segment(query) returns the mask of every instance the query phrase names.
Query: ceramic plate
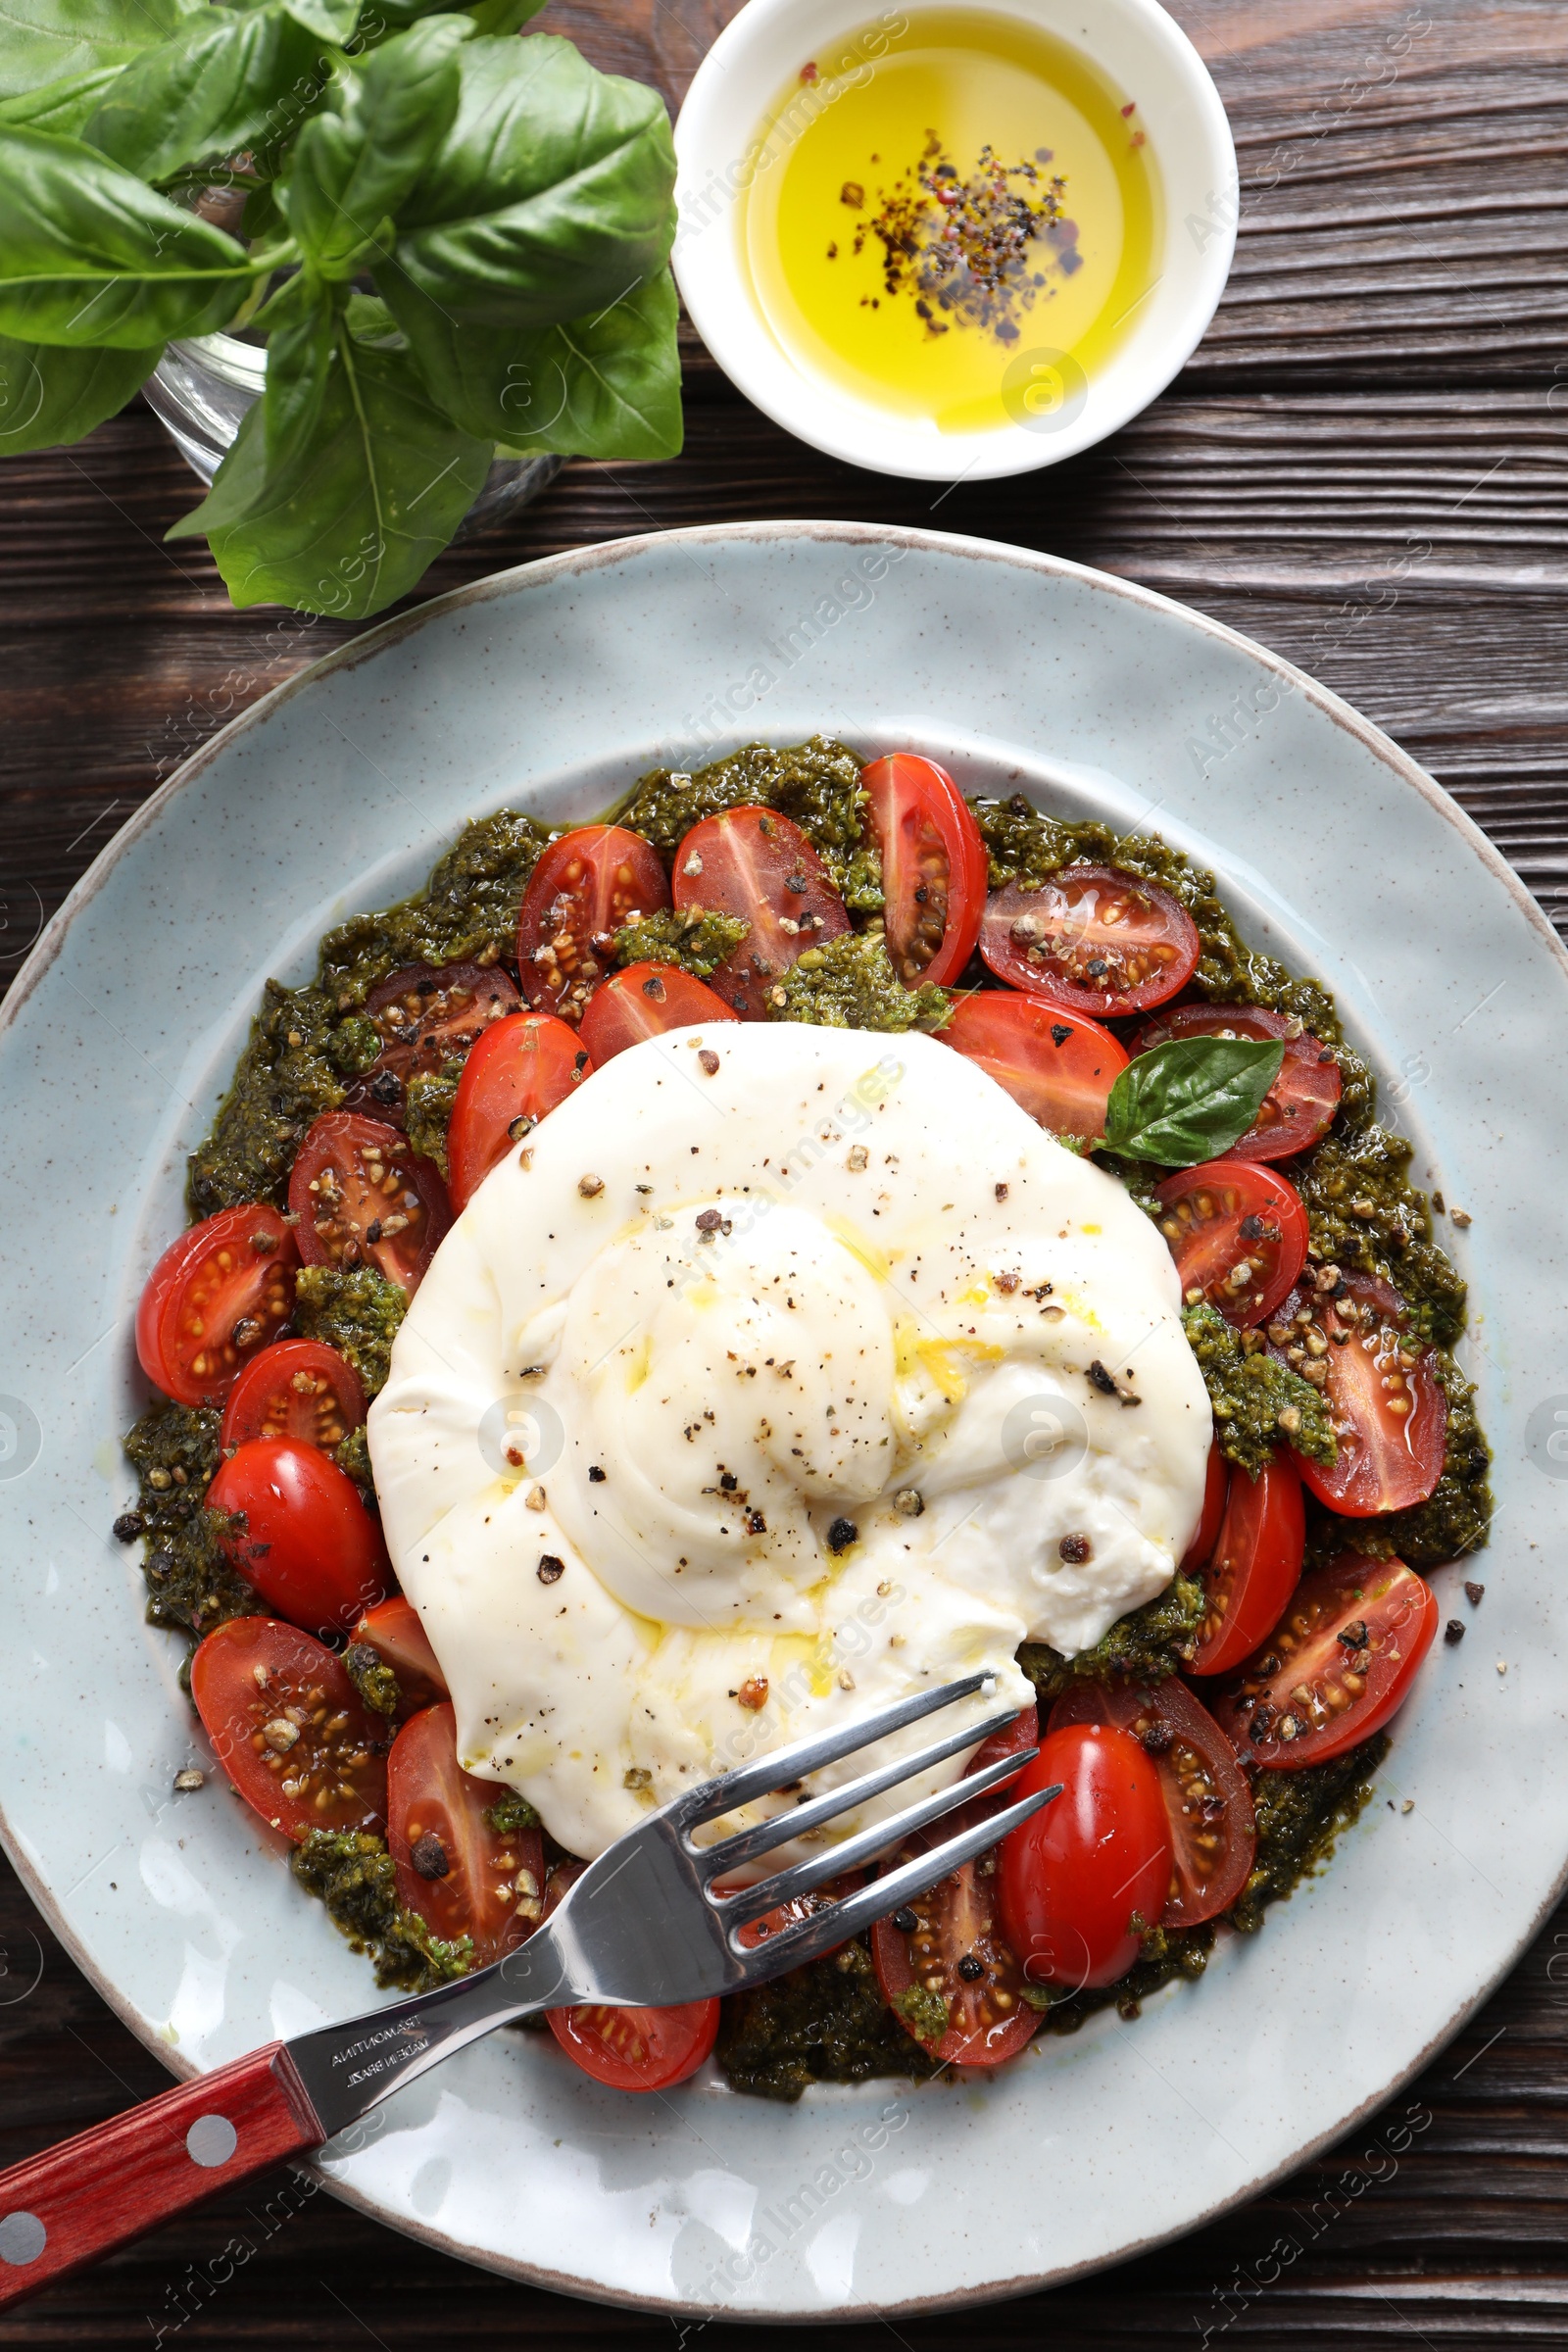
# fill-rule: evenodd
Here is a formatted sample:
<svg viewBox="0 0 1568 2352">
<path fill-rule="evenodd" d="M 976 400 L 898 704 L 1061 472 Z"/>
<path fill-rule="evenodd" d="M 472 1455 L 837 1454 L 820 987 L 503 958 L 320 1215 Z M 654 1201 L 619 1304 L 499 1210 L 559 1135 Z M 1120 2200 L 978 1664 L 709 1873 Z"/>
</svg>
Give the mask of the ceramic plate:
<svg viewBox="0 0 1568 2352">
<path fill-rule="evenodd" d="M 130 1328 L 144 1274 L 180 1222 L 183 1162 L 220 1098 L 267 974 L 301 982 L 326 926 L 411 890 L 466 818 L 506 804 L 570 821 L 597 812 L 648 765 L 827 729 L 865 747 L 919 746 L 976 788 L 1027 789 L 1048 806 L 1152 826 L 1212 864 L 1249 937 L 1329 982 L 1416 1144 L 1415 1174 L 1475 1219 L 1446 1239 L 1473 1283 L 1472 1363 L 1495 1452 L 1499 1520 L 1479 1613 L 1457 1599 L 1457 1570 L 1435 1580 L 1469 1638 L 1430 1652 L 1374 1800 L 1332 1867 L 1247 1939 L 1223 1938 L 1203 1984 L 1167 1988 L 1130 2025 L 1107 2013 L 989 2079 L 819 2090 L 792 2108 L 733 2095 L 711 2075 L 664 2098 L 600 2091 L 540 2037 L 498 2034 L 390 2101 L 368 2145 L 318 2159 L 335 2192 L 452 2253 L 555 2288 L 677 2312 L 820 2319 L 913 2310 L 1059 2280 L 1185 2230 L 1297 2165 L 1400 2085 L 1507 1970 L 1558 1890 L 1568 1850 L 1568 1591 L 1557 1564 L 1568 1423 L 1561 1058 L 1568 960 L 1525 890 L 1444 792 L 1353 711 L 1252 644 L 1156 596 L 1049 558 L 960 538 L 808 524 L 664 534 L 549 561 L 468 588 L 368 635 L 260 704 L 167 784 L 100 858 L 36 947 L 4 1007 L 0 1069 L 9 1144 L 0 1172 L 2 1651 L 12 1665 L 0 1742 L 5 1842 L 71 1952 L 146 2044 L 185 2075 L 372 2002 L 373 1983 L 213 1773 L 199 1795 L 171 1793 L 177 1767 L 210 1762 L 175 1684 L 176 1644 L 143 1626 L 139 1567 L 109 1531 L 131 1492 L 117 1441 L 143 1403 Z"/>
</svg>

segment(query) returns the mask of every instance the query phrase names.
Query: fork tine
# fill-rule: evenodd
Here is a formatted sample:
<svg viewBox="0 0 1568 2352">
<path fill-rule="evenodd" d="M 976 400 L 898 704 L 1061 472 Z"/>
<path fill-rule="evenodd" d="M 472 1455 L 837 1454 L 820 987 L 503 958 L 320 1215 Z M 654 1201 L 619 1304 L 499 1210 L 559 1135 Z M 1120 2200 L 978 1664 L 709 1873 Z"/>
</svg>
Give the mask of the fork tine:
<svg viewBox="0 0 1568 2352">
<path fill-rule="evenodd" d="M 996 1673 L 984 1670 L 930 1691 L 900 1701 L 837 1731 L 794 1743 L 732 1771 L 693 1790 L 680 1808 L 679 1819 L 686 1830 L 796 1781 L 932 1713 L 996 1684 Z"/>
<path fill-rule="evenodd" d="M 1015 1775 L 1032 1760 L 1037 1748 L 1001 1758 L 981 1771 L 963 1778 L 832 1846 L 823 1853 L 727 1896 L 711 1897 L 725 1926 L 744 1925 L 901 1842 L 932 1822 Z"/>
<path fill-rule="evenodd" d="M 1063 1791 L 1061 1783 L 1034 1793 L 950 1838 L 808 1920 L 753 1948 L 729 1946 L 746 1968 L 745 1984 L 760 1983 L 820 1955 L 892 1912 L 1002 1839 Z"/>
<path fill-rule="evenodd" d="M 716 1845 L 700 1849 L 708 1882 L 738 1868 L 900 1783 L 909 1779 L 1016 1722 L 1016 1711 L 1010 1710 L 950 1735 L 910 1755 L 896 1759 L 790 1811 L 737 1834 Z M 1021 1754 L 1010 1760 L 1014 1769 L 1020 1769 L 1028 1757 Z"/>
</svg>

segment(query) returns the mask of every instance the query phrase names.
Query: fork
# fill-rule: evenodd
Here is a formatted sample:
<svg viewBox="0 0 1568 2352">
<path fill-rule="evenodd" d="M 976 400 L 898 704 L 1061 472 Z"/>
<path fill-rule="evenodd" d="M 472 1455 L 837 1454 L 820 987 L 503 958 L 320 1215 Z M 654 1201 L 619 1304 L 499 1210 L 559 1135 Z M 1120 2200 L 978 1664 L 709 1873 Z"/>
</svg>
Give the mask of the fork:
<svg viewBox="0 0 1568 2352">
<path fill-rule="evenodd" d="M 750 1987 L 816 1956 L 923 1891 L 1002 1838 L 1061 1791 L 1041 1789 L 960 1829 L 868 1885 L 749 1947 L 739 1939 L 748 1925 L 906 1839 L 1018 1773 L 1038 1751 L 1016 1750 L 800 1863 L 734 1891 L 715 1892 L 717 1882 L 1015 1722 L 1007 1709 L 709 1845 L 695 1842 L 698 1830 L 957 1702 L 996 1688 L 984 1671 L 892 1705 L 850 1726 L 770 1753 L 681 1794 L 650 1815 L 586 1867 L 546 1921 L 499 1961 L 440 1988 L 263 2048 L 164 2093 L 0 2174 L 0 2307 L 19 2302 L 238 2182 L 351 2130 L 396 2090 L 493 2030 L 549 2008 L 585 2002 L 664 2007 Z"/>
</svg>

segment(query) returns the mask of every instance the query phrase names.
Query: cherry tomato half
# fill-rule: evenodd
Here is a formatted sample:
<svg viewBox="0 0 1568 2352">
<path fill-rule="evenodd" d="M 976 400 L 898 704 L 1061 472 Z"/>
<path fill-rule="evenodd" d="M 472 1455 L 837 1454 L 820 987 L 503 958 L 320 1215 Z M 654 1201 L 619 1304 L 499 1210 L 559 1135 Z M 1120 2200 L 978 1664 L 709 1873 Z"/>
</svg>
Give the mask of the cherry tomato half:
<svg viewBox="0 0 1568 2352">
<path fill-rule="evenodd" d="M 1237 1899 L 1251 1869 L 1256 1847 L 1254 1812 L 1250 1790 L 1226 1734 L 1179 1678 L 1149 1686 L 1073 1685 L 1055 1703 L 1049 1721 L 1052 1734 L 1075 1723 L 1111 1725 L 1135 1737 L 1157 1771 L 1172 1842 L 1171 1880 L 1159 1924 L 1167 1928 L 1192 1926 L 1218 1915 Z"/>
<path fill-rule="evenodd" d="M 1116 1077 L 1128 1064 L 1128 1054 L 1110 1033 L 1089 1018 L 1054 1008 L 1009 991 L 986 989 L 961 999 L 937 1036 L 985 1069 L 1038 1123 L 1051 1132 L 1091 1141 L 1103 1136 L 1106 1101 Z"/>
<path fill-rule="evenodd" d="M 400 1901 L 419 1915 L 435 1935 L 450 1940 L 472 1936 L 475 1966 L 485 1966 L 523 1940 L 543 1914 L 544 1869 L 542 1836 L 536 1827 L 501 1835 L 486 1822 L 484 1813 L 508 1793 L 500 1785 L 468 1774 L 459 1764 L 456 1749 L 456 1713 L 451 1704 L 436 1704 L 414 1715 L 399 1732 L 388 1759 L 388 1846 L 395 1862 Z"/>
<path fill-rule="evenodd" d="M 1305 1540 L 1304 1508 L 1299 1478 L 1291 1461 L 1275 1458 L 1254 1479 L 1239 1467 L 1230 1476 L 1226 1508 L 1213 1552 L 1201 1574 L 1205 1596 L 1204 1614 L 1190 1671 L 1200 1676 L 1227 1673 L 1245 1661 L 1278 1620 L 1299 1579 Z"/>
<path fill-rule="evenodd" d="M 611 2087 L 634 2093 L 668 2089 L 693 2075 L 710 2053 L 719 2031 L 720 2003 L 716 1997 L 666 2007 L 586 2004 L 547 2011 L 546 2019 L 559 2044 L 585 2074 Z M 567 1861 L 550 1872 L 546 1900 L 546 1917 L 585 1866 Z"/>
<path fill-rule="evenodd" d="M 548 1013 L 529 1012 L 507 1015 L 489 1028 L 468 1053 L 457 1090 L 447 1139 L 450 1198 L 454 1211 L 460 1214 L 492 1168 L 594 1070 L 595 1060 L 570 1025 Z"/>
<path fill-rule="evenodd" d="M 597 988 L 584 1012 L 580 1034 L 597 1066 L 650 1036 L 685 1028 L 738 1020 L 738 1013 L 699 978 L 674 966 L 645 961 L 629 965 Z"/>
<path fill-rule="evenodd" d="M 297 1252 L 294 1235 L 277 1211 L 264 1203 L 225 1209 L 183 1233 L 159 1258 L 142 1293 L 134 1330 L 138 1356 L 148 1380 L 178 1403 L 195 1406 L 220 1402 L 246 1364 L 267 1347 L 292 1312 Z"/>
<path fill-rule="evenodd" d="M 1265 1163 L 1293 1156 L 1319 1141 L 1331 1125 L 1341 1098 L 1343 1081 L 1335 1054 L 1314 1036 L 1281 1014 L 1251 1006 L 1193 1004 L 1162 1012 L 1140 1028 L 1132 1050 L 1139 1054 L 1168 1041 L 1199 1035 L 1286 1041 L 1284 1062 L 1251 1129 L 1228 1149 L 1227 1157 Z"/>
<path fill-rule="evenodd" d="M 1143 1927 L 1158 1922 L 1167 1901 L 1172 1868 L 1172 1839 L 1158 1772 L 1131 1732 L 1102 1724 L 1075 1724 L 1049 1733 L 1012 1792 L 1015 1798 L 1059 1782 L 1063 1793 L 1002 1841 L 997 1882 L 1002 1927 L 1030 1983 L 1078 1989 L 1108 1984 L 1122 1977 L 1137 1959 Z"/>
<path fill-rule="evenodd" d="M 306 1263 L 345 1267 L 366 1263 L 412 1295 L 453 1219 L 446 1188 L 434 1164 L 413 1152 L 404 1135 L 384 1123 L 340 1110 L 318 1118 L 307 1133 L 290 1176 L 289 1205 L 300 1221 L 296 1229 L 300 1253 Z"/>
<path fill-rule="evenodd" d="M 290 1437 L 329 1452 L 367 1419 L 367 1404 L 361 1377 L 338 1351 L 318 1341 L 291 1340 L 276 1342 L 250 1360 L 231 1389 L 220 1427 L 220 1445 L 226 1450 L 257 1438 Z"/>
<path fill-rule="evenodd" d="M 401 1693 L 397 1719 L 400 1723 L 423 1709 L 447 1700 L 450 1695 L 439 1664 L 419 1617 L 406 1597 L 397 1593 L 375 1604 L 362 1616 L 353 1629 L 352 1645 L 368 1647 L 394 1672 Z"/>
<path fill-rule="evenodd" d="M 1182 1574 L 1191 1575 L 1206 1563 L 1214 1548 L 1224 1514 L 1228 1487 L 1229 1465 L 1216 1438 L 1211 1444 L 1205 1471 L 1205 1486 L 1199 1524 L 1190 1546 L 1180 1565 Z"/>
<path fill-rule="evenodd" d="M 519 1001 L 515 986 L 500 966 L 464 962 L 441 967 L 419 964 L 405 967 L 377 985 L 367 998 L 363 1012 L 384 1042 L 376 1061 L 351 1085 L 341 1106 L 402 1127 L 407 1084 L 414 1075 L 438 1074 L 448 1060 L 463 1060 L 487 1027 L 514 1010 Z"/>
<path fill-rule="evenodd" d="M 1435 1593 L 1404 1562 L 1347 1552 L 1303 1577 L 1286 1613 L 1266 1643 L 1213 1702 L 1214 1713 L 1238 1749 L 1271 1768 L 1299 1768 L 1330 1760 L 1374 1735 L 1402 1704 L 1436 1632 L 1440 1613 Z"/>
<path fill-rule="evenodd" d="M 1189 1302 L 1201 1296 L 1234 1326 L 1245 1329 L 1264 1321 L 1290 1293 L 1305 1260 L 1310 1231 L 1305 1209 L 1294 1187 L 1272 1168 L 1221 1158 L 1179 1172 L 1157 1187 L 1154 1197 L 1164 1210 L 1159 1223 L 1175 1259 L 1183 1296 Z"/>
<path fill-rule="evenodd" d="M 1023 1975 L 1015 1947 L 1004 1936 L 997 1921 L 998 1857 L 994 1851 L 970 1861 L 871 1928 L 872 1956 L 882 1993 L 912 2038 L 941 2063 L 985 2068 L 1001 2063 L 1026 2044 L 1038 2025 L 1038 2014 L 1023 1997 Z M 921 1838 L 903 1847 L 896 1859 L 903 1861 L 925 1849 L 929 1841 Z M 938 1835 L 951 1834 L 955 1822 L 949 1816 Z"/>
<path fill-rule="evenodd" d="M 982 924 L 979 949 L 997 977 L 1047 1003 L 1100 1018 L 1151 1009 L 1177 994 L 1197 965 L 1200 943 L 1193 920 L 1176 898 L 1159 886 L 1109 866 L 1066 866 L 1034 891 L 1014 881 L 991 896 Z"/>
<path fill-rule="evenodd" d="M 750 934 L 710 976 L 712 989 L 745 1019 L 768 1018 L 770 990 L 808 948 L 824 944 L 850 930 L 849 918 L 826 867 L 805 833 L 788 818 L 760 807 L 745 807 L 705 818 L 686 835 L 676 853 L 673 871 L 674 903 L 679 909 L 694 906 L 744 918 L 751 924 Z"/>
<path fill-rule="evenodd" d="M 823 1886 L 795 1897 L 738 1930 L 738 1940 L 745 1948 L 752 1948 L 801 1922 L 817 1916 L 859 1888 L 864 1883 L 864 1872 L 853 1871 L 831 1881 Z M 714 1884 L 713 1892 L 721 1896 L 740 1891 L 741 1882 L 722 1882 Z M 821 1957 L 831 1957 L 832 1953 L 846 1947 L 840 1944 L 831 1946 Z"/>
<path fill-rule="evenodd" d="M 228 1531 L 222 1546 L 230 1562 L 270 1604 L 294 1622 L 323 1632 L 344 1632 L 387 1591 L 391 1575 L 382 1537 L 352 1480 L 316 1446 L 292 1438 L 261 1439 L 244 1443 L 220 1466 L 207 1493 L 210 1507 L 243 1517 L 243 1527 Z"/>
<path fill-rule="evenodd" d="M 1298 1456 L 1300 1473 L 1315 1494 L 1337 1512 L 1355 1519 L 1409 1507 L 1428 1498 L 1443 1474 L 1447 1407 L 1432 1350 L 1418 1348 L 1407 1338 L 1408 1311 L 1396 1291 L 1374 1276 L 1342 1276 L 1337 1295 L 1326 1296 L 1304 1286 L 1285 1302 L 1268 1331 L 1271 1352 L 1308 1377 L 1319 1371 L 1338 1445 L 1337 1460 L 1328 1467 Z"/>
<path fill-rule="evenodd" d="M 519 910 L 517 956 L 521 992 L 532 1005 L 576 1023 L 597 981 L 612 967 L 614 935 L 623 925 L 670 906 L 670 890 L 660 856 L 644 838 L 622 827 L 597 824 L 570 831 L 546 849 L 537 862 Z"/>
<path fill-rule="evenodd" d="M 934 760 L 903 752 L 875 760 L 862 771 L 861 782 L 869 797 L 867 816 L 880 853 L 887 947 L 894 968 L 906 986 L 950 985 L 962 973 L 978 938 L 987 891 L 988 858 L 980 830 L 952 776 Z"/>
<path fill-rule="evenodd" d="M 220 1765 L 239 1793 L 270 1826 L 299 1840 L 312 1829 L 344 1830 L 379 1828 L 386 1814 L 385 1728 L 367 1712 L 340 1659 L 308 1633 L 268 1617 L 230 1618 L 200 1643 L 191 1661 L 191 1696 Z"/>
</svg>

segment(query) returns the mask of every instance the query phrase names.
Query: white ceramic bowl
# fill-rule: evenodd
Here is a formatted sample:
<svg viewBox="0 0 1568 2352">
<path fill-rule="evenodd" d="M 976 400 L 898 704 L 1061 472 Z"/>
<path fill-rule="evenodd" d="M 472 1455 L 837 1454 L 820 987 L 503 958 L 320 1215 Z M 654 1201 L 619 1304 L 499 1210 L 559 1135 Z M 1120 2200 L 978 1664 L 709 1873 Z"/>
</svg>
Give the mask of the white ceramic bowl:
<svg viewBox="0 0 1568 2352">
<path fill-rule="evenodd" d="M 834 523 L 755 523 L 581 549 L 462 590 L 357 639 L 246 712 L 152 796 L 75 888 L 0 1005 L 0 1653 L 11 1668 L 0 1725 L 0 1835 L 60 1937 L 145 2044 L 185 2077 L 372 2003 L 373 1982 L 226 1786 L 176 1685 L 177 1644 L 144 1624 L 140 1565 L 109 1531 L 132 1491 L 118 1440 L 146 1397 L 131 1340 L 138 1291 L 181 1218 L 184 1161 L 225 1089 L 267 975 L 303 981 L 326 927 L 413 890 L 466 819 L 507 805 L 580 823 L 615 801 L 644 768 L 829 728 L 864 748 L 926 750 L 972 790 L 1031 792 L 1046 807 L 1158 831 L 1210 865 L 1248 937 L 1329 984 L 1415 1151 L 1414 1177 L 1475 1217 L 1445 1237 L 1474 1288 L 1466 1359 L 1479 1378 L 1499 1516 L 1474 1615 L 1447 1568 L 1436 1588 L 1469 1638 L 1428 1653 L 1369 1808 L 1325 1874 L 1126 2026 L 1111 2009 L 979 2081 L 821 2086 L 791 2109 L 731 2094 L 712 2066 L 666 2097 L 622 2098 L 580 2076 L 548 2035 L 498 2034 L 389 2099 L 364 2145 L 323 2149 L 311 2177 L 428 2243 L 543 2285 L 707 2319 L 859 2320 L 1054 2283 L 1192 2228 L 1337 2139 L 1428 2059 L 1514 1960 L 1560 1887 L 1568 1845 L 1568 1585 L 1561 1568 L 1568 1382 L 1564 1180 L 1568 957 L 1515 875 L 1433 780 L 1334 696 L 1217 623 L 1121 580 L 979 540 Z M 199 1794 L 172 1792 L 183 1765 L 208 1767 Z"/>
<path fill-rule="evenodd" d="M 1237 165 L 1227 118 L 1208 71 L 1183 31 L 1154 0 L 947 0 L 943 12 L 1014 18 L 1076 48 L 1112 86 L 1135 97 L 1162 188 L 1162 240 L 1156 279 L 1132 329 L 1069 400 L 993 431 L 955 435 L 834 389 L 797 366 L 770 330 L 754 299 L 742 248 L 745 197 L 760 170 L 780 168 L 759 148 L 758 130 L 803 59 L 877 20 L 873 0 L 751 0 L 709 50 L 675 124 L 680 223 L 672 260 L 689 315 L 716 362 L 755 406 L 818 450 L 870 469 L 922 480 L 983 479 L 1045 468 L 1100 441 L 1144 410 L 1175 376 L 1204 333 L 1227 280 L 1237 222 Z"/>
</svg>

